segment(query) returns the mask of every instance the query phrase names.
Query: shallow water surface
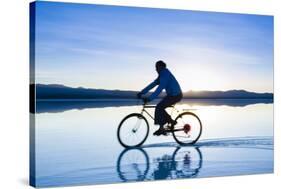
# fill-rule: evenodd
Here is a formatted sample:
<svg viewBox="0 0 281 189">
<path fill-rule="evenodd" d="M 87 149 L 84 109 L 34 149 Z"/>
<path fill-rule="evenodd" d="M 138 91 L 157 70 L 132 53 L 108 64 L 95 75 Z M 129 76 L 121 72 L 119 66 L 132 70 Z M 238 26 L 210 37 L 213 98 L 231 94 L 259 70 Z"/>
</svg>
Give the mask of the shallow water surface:
<svg viewBox="0 0 281 189">
<path fill-rule="evenodd" d="M 172 136 L 164 136 L 156 137 L 151 134 L 158 128 L 153 125 L 153 120 L 147 117 L 150 125 L 150 133 L 148 139 L 140 149 L 124 149 L 118 142 L 116 133 L 119 122 L 128 114 L 141 111 L 141 106 L 133 104 L 127 105 L 112 105 L 89 107 L 83 105 L 83 108 L 78 109 L 71 105 L 66 108 L 55 111 L 49 111 L 50 107 L 36 115 L 35 143 L 36 157 L 36 179 L 38 187 L 53 186 L 95 184 L 169 179 L 220 176 L 246 174 L 273 173 L 273 103 L 256 103 L 243 105 L 237 101 L 227 105 L 221 104 L 214 104 L 182 103 L 177 106 L 178 109 L 190 109 L 199 116 L 203 124 L 203 133 L 198 142 L 193 146 L 181 147 L 173 140 Z M 154 110 L 149 110 L 152 114 Z"/>
</svg>

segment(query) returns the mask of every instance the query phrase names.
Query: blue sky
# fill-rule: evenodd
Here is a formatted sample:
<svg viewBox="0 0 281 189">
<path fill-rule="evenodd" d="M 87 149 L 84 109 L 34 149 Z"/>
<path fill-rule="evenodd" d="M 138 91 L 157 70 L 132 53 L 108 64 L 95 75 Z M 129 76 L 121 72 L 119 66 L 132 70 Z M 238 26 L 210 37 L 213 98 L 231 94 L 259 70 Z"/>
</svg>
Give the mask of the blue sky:
<svg viewBox="0 0 281 189">
<path fill-rule="evenodd" d="M 140 90 L 157 76 L 154 66 L 156 60 L 163 59 L 179 81 L 183 91 L 194 90 L 219 90 L 242 89 L 260 92 L 273 92 L 273 17 L 269 16 L 192 11 L 112 6 L 46 2 L 37 2 L 36 13 L 36 82 L 47 84 L 63 84 L 68 86 L 94 88 Z"/>
</svg>

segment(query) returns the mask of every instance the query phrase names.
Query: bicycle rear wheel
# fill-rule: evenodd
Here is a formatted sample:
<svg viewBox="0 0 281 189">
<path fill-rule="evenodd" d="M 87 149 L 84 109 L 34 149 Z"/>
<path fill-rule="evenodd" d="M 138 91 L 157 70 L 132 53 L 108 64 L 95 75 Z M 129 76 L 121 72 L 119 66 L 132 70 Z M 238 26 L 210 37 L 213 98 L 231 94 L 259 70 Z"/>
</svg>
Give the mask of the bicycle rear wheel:
<svg viewBox="0 0 281 189">
<path fill-rule="evenodd" d="M 117 133 L 117 137 L 119 142 L 123 147 L 128 148 L 141 146 L 145 141 L 148 136 L 149 132 L 149 127 L 148 122 L 145 117 L 141 114 L 137 113 L 132 113 L 134 114 L 130 114 L 123 119 L 120 123 L 118 127 Z"/>
<path fill-rule="evenodd" d="M 175 140 L 178 144 L 183 145 L 187 145 L 196 143 L 196 141 L 200 138 L 202 131 L 202 124 L 198 116 L 195 114 L 191 112 L 184 112 L 177 116 L 177 118 L 175 119 L 177 122 L 177 124 L 173 126 L 173 131 L 172 133 Z"/>
<path fill-rule="evenodd" d="M 201 152 L 199 148 L 197 147 L 189 146 L 191 147 L 183 147 L 185 148 L 178 147 L 175 151 L 173 155 L 173 161 L 176 162 L 175 171 L 176 178 L 189 178 L 196 177 L 200 170 L 202 166 L 203 157 Z"/>
</svg>

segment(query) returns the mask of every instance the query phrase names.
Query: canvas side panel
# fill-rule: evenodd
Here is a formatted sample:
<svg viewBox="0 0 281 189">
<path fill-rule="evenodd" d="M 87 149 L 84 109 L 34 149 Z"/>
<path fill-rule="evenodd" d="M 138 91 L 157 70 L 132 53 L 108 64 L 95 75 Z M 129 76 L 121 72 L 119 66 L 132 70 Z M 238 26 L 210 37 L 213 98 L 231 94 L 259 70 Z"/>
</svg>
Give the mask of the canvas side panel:
<svg viewBox="0 0 281 189">
<path fill-rule="evenodd" d="M 35 149 L 35 25 L 36 19 L 35 21 L 36 6 L 35 2 L 31 2 L 33 3 L 30 3 L 30 12 L 29 16 L 30 22 L 30 32 L 29 36 L 30 44 L 30 50 L 29 54 L 30 58 L 30 73 L 29 94 L 29 101 L 30 121 L 30 126 L 29 130 L 30 134 L 29 139 L 30 145 L 29 154 L 30 152 L 29 161 L 30 165 L 29 166 L 29 182 L 31 186 L 35 187 L 36 185 L 36 166 L 35 159 L 36 161 L 35 154 L 36 156 Z"/>
</svg>

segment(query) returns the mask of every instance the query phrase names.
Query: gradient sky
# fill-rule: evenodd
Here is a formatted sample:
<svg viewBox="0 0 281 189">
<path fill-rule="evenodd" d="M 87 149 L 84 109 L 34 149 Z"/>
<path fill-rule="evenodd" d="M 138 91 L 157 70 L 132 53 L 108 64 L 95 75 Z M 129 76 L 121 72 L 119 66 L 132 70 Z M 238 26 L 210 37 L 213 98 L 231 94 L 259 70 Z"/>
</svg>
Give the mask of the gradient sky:
<svg viewBox="0 0 281 189">
<path fill-rule="evenodd" d="M 184 91 L 193 90 L 219 90 L 242 89 L 259 92 L 273 92 L 273 16 L 220 13 L 193 11 L 112 6 L 46 2 L 37 2 L 36 13 L 36 49 L 35 53 L 36 69 L 36 83 L 53 84 L 62 84 L 67 86 L 93 88 L 140 90 L 157 77 L 154 66 L 156 61 L 160 59 L 164 60 L 179 82 Z"/>
</svg>

